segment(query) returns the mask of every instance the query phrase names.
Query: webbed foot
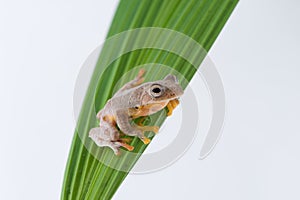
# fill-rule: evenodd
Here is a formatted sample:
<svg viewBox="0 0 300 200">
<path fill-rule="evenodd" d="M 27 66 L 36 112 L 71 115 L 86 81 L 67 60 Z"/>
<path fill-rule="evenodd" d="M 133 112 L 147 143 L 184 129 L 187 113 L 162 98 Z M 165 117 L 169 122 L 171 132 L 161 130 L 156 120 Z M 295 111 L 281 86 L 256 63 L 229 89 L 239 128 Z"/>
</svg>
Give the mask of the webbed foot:
<svg viewBox="0 0 300 200">
<path fill-rule="evenodd" d="M 116 144 L 123 147 L 129 151 L 131 151 L 135 148 L 134 147 L 124 142 L 116 142 Z"/>
<path fill-rule="evenodd" d="M 146 71 L 144 70 L 146 69 L 140 69 L 138 74 L 135 80 L 136 80 L 135 86 L 136 84 L 136 86 L 139 85 L 144 82 L 144 77 L 143 77 Z"/>
<path fill-rule="evenodd" d="M 142 137 L 144 138 L 140 138 L 143 142 L 145 144 L 149 144 L 151 141 L 152 140 L 146 137 Z"/>
</svg>

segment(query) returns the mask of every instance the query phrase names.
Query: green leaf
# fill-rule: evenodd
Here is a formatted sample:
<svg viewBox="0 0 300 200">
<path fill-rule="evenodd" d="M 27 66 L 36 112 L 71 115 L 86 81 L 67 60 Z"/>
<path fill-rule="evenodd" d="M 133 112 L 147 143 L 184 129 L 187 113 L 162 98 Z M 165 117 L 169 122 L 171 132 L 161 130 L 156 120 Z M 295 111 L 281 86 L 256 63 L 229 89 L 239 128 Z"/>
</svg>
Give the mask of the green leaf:
<svg viewBox="0 0 300 200">
<path fill-rule="evenodd" d="M 112 96 L 116 89 L 134 77 L 137 71 L 130 71 L 136 67 L 144 64 L 147 71 L 146 81 L 161 79 L 165 75 L 169 73 L 171 68 L 183 76 L 180 80 L 184 88 L 188 83 L 183 80 L 190 81 L 198 67 L 211 47 L 239 0 L 121 0 L 107 36 L 108 40 L 103 47 L 91 79 L 80 114 L 69 155 L 64 178 L 61 199 L 111 199 L 118 188 L 127 175 L 126 171 L 131 169 L 147 146 L 136 138 L 130 143 L 135 147 L 134 152 L 138 154 L 133 156 L 126 152 L 119 157 L 115 156 L 109 148 L 98 148 L 88 137 L 88 133 L 91 128 L 97 126 L 96 114 Z M 165 112 L 160 112 L 154 115 L 154 124 L 161 125 L 165 119 Z M 193 39 L 183 43 L 175 38 L 181 35 Z M 151 67 L 151 62 L 169 66 L 169 68 Z M 196 42 L 203 47 L 202 51 L 197 50 L 192 44 Z M 107 166 L 107 164 L 116 166 L 126 170 L 118 170 Z M 129 34 L 122 35 L 123 31 L 135 30 Z M 139 29 L 144 27 L 158 27 L 149 29 Z M 126 72 L 130 72 L 128 76 L 122 77 Z M 141 45 L 149 48 L 137 48 Z M 106 165 L 99 161 L 99 157 Z M 156 46 L 162 46 L 158 50 Z M 126 53 L 126 49 L 132 50 Z"/>
</svg>

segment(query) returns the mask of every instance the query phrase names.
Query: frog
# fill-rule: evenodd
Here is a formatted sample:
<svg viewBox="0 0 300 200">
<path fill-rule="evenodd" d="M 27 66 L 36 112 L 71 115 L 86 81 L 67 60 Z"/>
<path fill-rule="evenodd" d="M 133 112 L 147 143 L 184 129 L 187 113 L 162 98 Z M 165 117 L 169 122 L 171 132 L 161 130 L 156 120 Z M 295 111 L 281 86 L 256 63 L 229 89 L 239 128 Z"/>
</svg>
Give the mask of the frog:
<svg viewBox="0 0 300 200">
<path fill-rule="evenodd" d="M 173 111 L 179 104 L 179 99 L 183 94 L 183 90 L 176 76 L 170 73 L 161 80 L 144 83 L 145 70 L 141 69 L 135 78 L 122 87 L 107 101 L 105 105 L 96 115 L 96 117 L 99 121 L 99 127 L 92 128 L 89 132 L 89 137 L 100 147 L 110 147 L 113 151 L 115 155 L 120 155 L 120 148 L 123 147 L 129 151 L 133 151 L 134 147 L 129 144 L 131 140 L 130 138 L 122 138 L 122 136 L 136 136 L 145 144 L 149 144 L 151 140 L 143 134 L 145 131 L 153 131 L 156 135 L 159 131 L 159 126 L 144 126 L 142 122 L 146 117 L 155 113 L 165 108 L 168 110 L 166 114 L 167 116 L 171 116 Z M 142 119 L 138 123 L 134 123 L 133 120 L 138 118 Z"/>
</svg>

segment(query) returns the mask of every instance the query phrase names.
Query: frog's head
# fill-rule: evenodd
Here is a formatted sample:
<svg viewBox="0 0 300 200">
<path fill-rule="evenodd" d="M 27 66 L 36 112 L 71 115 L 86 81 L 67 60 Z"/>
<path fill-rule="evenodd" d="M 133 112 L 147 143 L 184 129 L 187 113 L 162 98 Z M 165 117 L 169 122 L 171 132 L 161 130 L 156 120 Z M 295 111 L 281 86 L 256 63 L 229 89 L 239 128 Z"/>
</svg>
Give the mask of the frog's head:
<svg viewBox="0 0 300 200">
<path fill-rule="evenodd" d="M 146 116 L 154 113 L 162 109 L 167 105 L 169 101 L 176 99 L 183 95 L 183 90 L 178 81 L 175 75 L 168 75 L 162 80 L 155 81 L 153 82 L 149 82 L 145 83 L 136 89 L 136 90 L 131 97 L 131 102 L 133 102 L 133 107 L 129 109 L 130 115 L 134 118 L 141 116 Z"/>
<path fill-rule="evenodd" d="M 168 75 L 162 80 L 157 81 L 148 83 L 145 89 L 146 95 L 144 95 L 142 103 L 143 105 L 147 104 L 163 102 L 168 101 L 175 99 L 177 99 L 181 96 L 183 95 L 183 90 L 178 81 L 175 75 Z"/>
</svg>

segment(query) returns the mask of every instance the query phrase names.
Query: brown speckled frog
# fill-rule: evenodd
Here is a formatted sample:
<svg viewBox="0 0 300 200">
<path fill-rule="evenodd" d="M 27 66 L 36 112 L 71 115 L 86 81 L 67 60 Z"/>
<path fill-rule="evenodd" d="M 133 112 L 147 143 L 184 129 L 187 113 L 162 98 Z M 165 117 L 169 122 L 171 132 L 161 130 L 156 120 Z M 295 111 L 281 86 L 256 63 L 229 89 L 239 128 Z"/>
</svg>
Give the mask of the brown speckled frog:
<svg viewBox="0 0 300 200">
<path fill-rule="evenodd" d="M 103 109 L 98 112 L 97 117 L 100 121 L 100 127 L 92 128 L 89 133 L 89 137 L 100 147 L 107 146 L 111 148 L 117 156 L 120 154 L 120 147 L 123 147 L 130 151 L 132 151 L 134 147 L 126 143 L 130 141 L 128 138 L 120 138 L 121 133 L 131 136 L 138 136 L 147 145 L 151 140 L 143 135 L 145 131 L 152 131 L 158 133 L 159 127 L 155 126 L 144 126 L 140 123 L 136 124 L 131 123 L 132 119 L 153 114 L 167 107 L 168 111 L 167 115 L 170 116 L 173 110 L 179 103 L 178 98 L 183 94 L 183 90 L 179 84 L 175 75 L 168 75 L 162 80 L 151 82 L 143 83 L 144 79 L 143 76 L 145 72 L 142 68 L 139 72 L 136 78 L 126 84 L 118 91 L 114 95 L 106 104 Z"/>
</svg>

